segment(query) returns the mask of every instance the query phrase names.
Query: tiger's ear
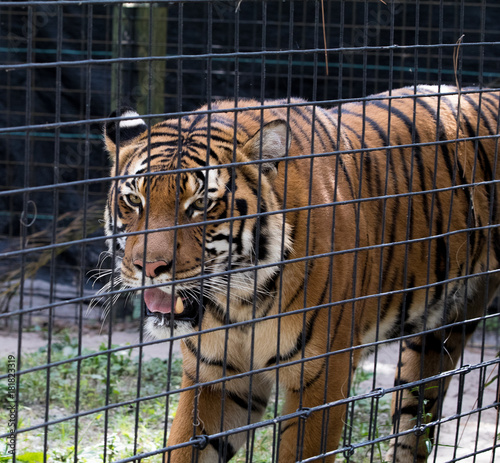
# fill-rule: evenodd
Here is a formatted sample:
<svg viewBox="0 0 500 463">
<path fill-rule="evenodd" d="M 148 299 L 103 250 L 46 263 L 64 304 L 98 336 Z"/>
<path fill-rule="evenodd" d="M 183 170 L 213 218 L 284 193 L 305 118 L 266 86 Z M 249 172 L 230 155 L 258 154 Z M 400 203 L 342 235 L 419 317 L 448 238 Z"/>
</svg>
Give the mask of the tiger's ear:
<svg viewBox="0 0 500 463">
<path fill-rule="evenodd" d="M 287 122 L 283 120 L 275 120 L 265 125 L 251 138 L 247 141 L 243 147 L 244 153 L 252 160 L 265 159 L 270 161 L 262 163 L 262 172 L 267 173 L 276 173 L 276 166 L 278 162 L 274 159 L 286 157 L 291 144 L 291 131 Z"/>
<path fill-rule="evenodd" d="M 134 119 L 116 120 L 107 122 L 104 126 L 104 139 L 106 148 L 114 165 L 117 155 L 117 143 L 119 144 L 118 151 L 122 148 L 130 143 L 134 139 L 147 130 L 147 125 L 132 108 L 124 106 L 117 111 L 115 111 L 108 116 L 111 118 L 121 117 L 126 118 L 132 118 Z"/>
</svg>

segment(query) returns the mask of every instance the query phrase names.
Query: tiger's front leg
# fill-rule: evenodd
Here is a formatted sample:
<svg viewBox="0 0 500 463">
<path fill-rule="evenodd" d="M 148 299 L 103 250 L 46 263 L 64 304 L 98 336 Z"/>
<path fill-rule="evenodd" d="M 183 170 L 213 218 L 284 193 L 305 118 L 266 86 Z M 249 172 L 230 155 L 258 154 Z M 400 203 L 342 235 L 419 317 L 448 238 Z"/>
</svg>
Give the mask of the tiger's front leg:
<svg viewBox="0 0 500 463">
<path fill-rule="evenodd" d="M 203 385 L 195 387 L 195 382 L 183 373 L 182 389 L 193 387 L 180 393 L 179 403 L 169 436 L 168 447 L 190 442 L 194 438 L 191 444 L 172 451 L 166 455 L 165 462 L 176 463 L 199 462 L 197 463 L 225 462 L 229 461 L 246 441 L 247 433 L 238 433 L 219 438 L 210 438 L 211 435 L 256 422 L 260 419 L 265 409 L 271 390 L 270 384 L 263 379 L 256 376 L 252 377 L 251 388 L 249 378 L 232 380 L 212 385 Z"/>
<path fill-rule="evenodd" d="M 303 405 L 304 415 L 297 419 L 285 421 L 281 427 L 279 451 L 279 463 L 286 463 L 298 461 L 308 458 L 317 456 L 335 450 L 338 445 L 343 427 L 346 408 L 345 406 L 337 406 L 322 411 L 308 412 L 307 407 Z M 299 402 L 299 394 L 294 392 L 287 392 L 287 407 L 286 412 L 294 412 Z M 335 460 L 335 455 L 331 455 L 317 460 L 326 463 L 333 463 Z"/>
<path fill-rule="evenodd" d="M 304 414 L 299 418 L 286 421 L 282 424 L 280 432 L 279 457 L 279 463 L 289 463 L 326 454 L 328 455 L 317 460 L 326 463 L 334 463 L 336 455 L 331 452 L 337 451 L 345 420 L 346 405 L 329 406 L 317 411 L 309 410 L 314 407 L 339 401 L 349 396 L 349 376 L 353 375 L 360 356 L 360 350 L 353 353 L 347 352 L 333 355 L 319 367 L 319 361 L 309 362 L 306 366 L 311 372 L 310 379 L 305 378 L 304 385 L 298 384 L 287 391 L 284 415 L 302 410 Z M 336 348 L 341 349 L 337 344 Z"/>
</svg>

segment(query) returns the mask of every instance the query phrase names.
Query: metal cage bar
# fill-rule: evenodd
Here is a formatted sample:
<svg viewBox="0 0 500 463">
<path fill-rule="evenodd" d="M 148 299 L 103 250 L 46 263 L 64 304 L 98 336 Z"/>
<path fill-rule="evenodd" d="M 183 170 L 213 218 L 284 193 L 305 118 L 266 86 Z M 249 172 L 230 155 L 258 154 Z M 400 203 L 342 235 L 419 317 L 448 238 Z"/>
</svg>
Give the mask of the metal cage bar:
<svg viewBox="0 0 500 463">
<path fill-rule="evenodd" d="M 417 461 L 493 461 L 499 453 L 499 321 L 497 301 L 487 304 L 499 274 L 498 170 L 500 5 L 492 0 L 382 2 L 374 0 L 214 1 L 24 1 L 0 4 L 0 86 L 3 96 L 0 105 L 0 319 L 5 370 L 0 370 L 1 399 L 0 459 L 38 461 L 243 461 Z M 414 236 L 417 222 L 426 232 Z"/>
</svg>

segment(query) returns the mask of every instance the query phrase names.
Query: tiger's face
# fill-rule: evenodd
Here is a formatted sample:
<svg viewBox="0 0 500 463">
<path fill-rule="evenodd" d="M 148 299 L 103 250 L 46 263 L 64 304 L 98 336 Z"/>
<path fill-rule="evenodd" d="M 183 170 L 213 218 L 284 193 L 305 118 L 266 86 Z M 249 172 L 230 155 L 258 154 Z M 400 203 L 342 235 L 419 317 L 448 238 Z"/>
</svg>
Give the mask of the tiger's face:
<svg viewBox="0 0 500 463">
<path fill-rule="evenodd" d="M 105 127 L 106 146 L 114 163 L 112 173 L 115 177 L 110 189 L 105 215 L 108 251 L 114 255 L 123 288 L 138 288 L 143 297 L 146 310 L 146 331 L 158 338 L 188 333 L 203 328 L 203 318 L 212 317 L 222 322 L 249 320 L 254 302 L 266 291 L 266 284 L 278 273 L 278 267 L 272 264 L 282 260 L 283 253 L 289 250 L 289 232 L 280 210 L 282 206 L 275 185 L 277 170 L 273 159 L 285 156 L 289 137 L 287 124 L 281 121 L 268 123 L 250 137 L 225 126 L 228 121 L 212 116 L 209 130 L 206 117 L 190 117 L 160 123 L 149 129 L 136 113 L 125 107 L 120 114 L 128 119 L 110 123 Z"/>
</svg>

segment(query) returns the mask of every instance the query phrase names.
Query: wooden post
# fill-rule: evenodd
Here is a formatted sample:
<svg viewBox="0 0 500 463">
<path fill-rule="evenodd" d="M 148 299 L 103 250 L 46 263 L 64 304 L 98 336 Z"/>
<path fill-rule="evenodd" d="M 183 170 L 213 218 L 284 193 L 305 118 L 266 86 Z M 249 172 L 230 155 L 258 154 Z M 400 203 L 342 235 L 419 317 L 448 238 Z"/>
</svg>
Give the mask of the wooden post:
<svg viewBox="0 0 500 463">
<path fill-rule="evenodd" d="M 137 12 L 135 24 L 135 34 L 137 46 L 137 56 L 141 57 L 145 56 L 166 57 L 167 41 L 167 6 L 161 6 L 151 5 L 151 7 L 144 6 L 137 8 Z M 157 60 L 145 61 L 138 64 L 138 90 L 136 99 L 137 103 L 137 109 L 140 114 L 156 114 L 164 112 L 165 104 L 165 82 L 166 60 Z"/>
<path fill-rule="evenodd" d="M 135 57 L 140 58 L 151 57 L 165 57 L 167 46 L 167 27 L 168 7 L 151 4 L 146 4 L 130 3 L 132 4 L 119 5 L 113 8 L 113 57 Z M 129 101 L 136 109 L 139 114 L 155 114 L 164 112 L 164 106 L 166 61 L 161 59 L 138 61 L 132 64 L 126 63 L 116 63 L 112 65 L 111 101 L 112 109 L 116 108 L 124 101 Z"/>
</svg>

